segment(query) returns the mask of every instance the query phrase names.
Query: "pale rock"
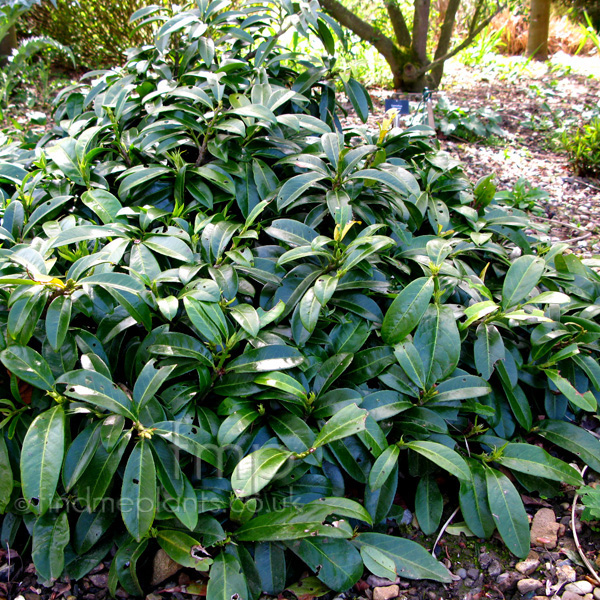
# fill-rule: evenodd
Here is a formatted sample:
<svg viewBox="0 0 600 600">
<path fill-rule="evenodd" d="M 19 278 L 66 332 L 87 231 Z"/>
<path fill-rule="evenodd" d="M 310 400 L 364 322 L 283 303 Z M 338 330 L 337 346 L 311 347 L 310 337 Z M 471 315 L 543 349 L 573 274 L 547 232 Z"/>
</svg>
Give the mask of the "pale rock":
<svg viewBox="0 0 600 600">
<path fill-rule="evenodd" d="M 164 550 L 159 549 L 154 556 L 151 585 L 156 585 L 178 572 L 180 570 L 181 566 L 170 558 Z"/>
<path fill-rule="evenodd" d="M 584 580 L 580 580 L 582 581 L 578 581 L 571 583 L 567 584 L 564 589 L 568 591 L 576 593 L 582 596 L 593 591 L 594 587 L 592 584 Z"/>
<path fill-rule="evenodd" d="M 535 551 L 531 550 L 528 556 L 524 560 L 517 563 L 515 567 L 517 571 L 524 575 L 529 575 L 535 571 L 540 565 L 540 560 L 539 556 Z"/>
<path fill-rule="evenodd" d="M 583 600 L 583 596 L 571 591 L 564 591 L 561 597 L 561 600 Z"/>
<path fill-rule="evenodd" d="M 389 586 L 383 587 L 378 587 L 374 588 L 373 593 L 373 600 L 390 600 L 397 597 L 400 592 L 398 585 L 393 585 Z"/>
<path fill-rule="evenodd" d="M 583 596 L 584 600 L 594 600 L 594 596 L 593 593 L 588 593 Z"/>
<path fill-rule="evenodd" d="M 530 538 L 532 545 L 539 546 L 543 546 L 548 549 L 552 549 L 556 547 L 557 543 L 557 536 L 560 524 L 556 522 L 556 517 L 554 511 L 548 508 L 541 508 L 536 514 L 533 519 L 531 527 Z"/>
<path fill-rule="evenodd" d="M 576 581 L 577 577 L 577 574 L 575 570 L 571 565 L 565 564 L 560 564 L 556 566 L 556 576 L 560 584 L 561 583 L 567 583 Z"/>
<path fill-rule="evenodd" d="M 536 579 L 527 578 L 520 580 L 517 584 L 517 588 L 520 593 L 524 595 L 534 591 L 543 586 L 543 582 Z"/>
<path fill-rule="evenodd" d="M 596 587 L 595 589 L 594 587 L 593 595 L 595 600 L 600 600 L 600 588 Z"/>
<path fill-rule="evenodd" d="M 589 582 L 585 580 L 582 580 L 567 584 L 565 587 L 565 591 L 570 591 L 578 594 L 582 596 L 589 593 L 592 593 L 594 586 Z"/>
</svg>

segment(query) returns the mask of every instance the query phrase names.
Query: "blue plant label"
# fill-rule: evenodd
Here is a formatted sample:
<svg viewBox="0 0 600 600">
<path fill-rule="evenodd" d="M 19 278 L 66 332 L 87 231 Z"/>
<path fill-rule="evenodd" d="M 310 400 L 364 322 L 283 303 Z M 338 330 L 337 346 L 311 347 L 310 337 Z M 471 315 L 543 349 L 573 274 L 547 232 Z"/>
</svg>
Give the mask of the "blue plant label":
<svg viewBox="0 0 600 600">
<path fill-rule="evenodd" d="M 409 105 L 409 100 L 405 99 L 387 98 L 389 99 L 385 99 L 385 108 L 386 112 L 392 109 L 396 109 L 399 114 L 406 115 L 410 114 Z"/>
</svg>

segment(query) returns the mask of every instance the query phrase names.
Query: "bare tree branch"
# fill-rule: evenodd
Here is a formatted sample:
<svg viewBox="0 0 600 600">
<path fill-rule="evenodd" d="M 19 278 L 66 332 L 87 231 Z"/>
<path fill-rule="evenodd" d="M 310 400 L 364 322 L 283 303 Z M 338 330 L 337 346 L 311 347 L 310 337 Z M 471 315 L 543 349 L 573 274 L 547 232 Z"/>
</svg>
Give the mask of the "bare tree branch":
<svg viewBox="0 0 600 600">
<path fill-rule="evenodd" d="M 397 0 L 386 0 L 385 4 L 398 44 L 407 48 L 411 46 L 411 35 L 403 15 L 396 1 Z"/>
</svg>

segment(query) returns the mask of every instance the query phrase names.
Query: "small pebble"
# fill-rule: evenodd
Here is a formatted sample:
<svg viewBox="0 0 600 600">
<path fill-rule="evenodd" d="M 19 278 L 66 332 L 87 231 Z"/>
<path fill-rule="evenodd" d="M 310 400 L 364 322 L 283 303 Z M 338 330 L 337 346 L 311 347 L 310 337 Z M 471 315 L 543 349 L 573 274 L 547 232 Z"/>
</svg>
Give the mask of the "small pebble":
<svg viewBox="0 0 600 600">
<path fill-rule="evenodd" d="M 488 569 L 488 573 L 490 577 L 498 577 L 502 572 L 502 567 L 497 559 L 493 559 L 489 565 Z"/>
<path fill-rule="evenodd" d="M 534 591 L 543 586 L 543 583 L 536 579 L 529 578 L 518 581 L 517 586 L 518 589 L 521 594 L 527 594 Z"/>
<path fill-rule="evenodd" d="M 467 570 L 467 573 L 468 577 L 474 579 L 472 580 L 476 580 L 479 576 L 479 570 L 475 568 L 471 568 Z"/>
<path fill-rule="evenodd" d="M 391 600 L 392 598 L 396 598 L 399 594 L 399 585 L 392 585 L 390 586 L 382 587 L 378 587 L 374 588 L 373 593 L 373 600 Z"/>
<path fill-rule="evenodd" d="M 518 577 L 517 573 L 511 572 L 500 573 L 496 579 L 496 582 L 500 590 L 503 592 L 507 591 L 515 587 Z"/>
<path fill-rule="evenodd" d="M 534 551 L 530 551 L 529 555 L 522 561 L 518 562 L 515 566 L 515 569 L 522 574 L 527 576 L 534 572 L 539 566 L 540 562 L 539 555 Z"/>
<path fill-rule="evenodd" d="M 593 591 L 593 595 L 595 600 L 600 600 L 600 589 L 599 587 L 595 587 Z"/>
<path fill-rule="evenodd" d="M 456 573 L 461 579 L 465 579 L 467 577 L 467 573 L 466 569 L 462 568 L 459 568 Z"/>
<path fill-rule="evenodd" d="M 593 593 L 588 593 L 583 596 L 584 600 L 594 600 L 594 596 Z"/>
<path fill-rule="evenodd" d="M 583 600 L 583 596 L 580 595 L 576 593 L 569 591 L 564 591 L 561 597 L 561 600 Z"/>
<path fill-rule="evenodd" d="M 490 554 L 486 552 L 484 552 L 480 554 L 479 559 L 480 568 L 485 569 L 491 564 L 492 558 Z"/>
<path fill-rule="evenodd" d="M 564 589 L 567 591 L 573 592 L 583 596 L 588 593 L 592 593 L 594 586 L 589 582 L 585 580 L 580 580 L 582 581 L 578 581 L 571 583 L 567 584 Z"/>
<path fill-rule="evenodd" d="M 464 581 L 464 585 L 467 587 L 471 588 L 474 585 L 475 581 L 475 580 L 469 577 L 467 577 Z"/>
</svg>

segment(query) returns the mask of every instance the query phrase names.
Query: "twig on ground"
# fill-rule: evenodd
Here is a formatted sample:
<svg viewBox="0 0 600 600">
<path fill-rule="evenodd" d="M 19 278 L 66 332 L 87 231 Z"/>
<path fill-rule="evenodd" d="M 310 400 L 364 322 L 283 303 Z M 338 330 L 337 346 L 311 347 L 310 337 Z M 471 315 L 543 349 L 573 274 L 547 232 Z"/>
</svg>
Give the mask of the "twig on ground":
<svg viewBox="0 0 600 600">
<path fill-rule="evenodd" d="M 456 508 L 441 528 L 433 546 L 431 554 L 435 557 L 435 551 L 438 543 L 441 538 L 452 521 L 454 517 L 455 517 L 459 510 L 459 505 Z"/>
<path fill-rule="evenodd" d="M 600 585 L 600 578 L 590 562 L 584 553 L 581 544 L 580 544 L 576 528 L 575 515 L 576 506 L 579 495 L 576 490 L 573 501 L 571 519 L 571 527 L 574 539 L 575 545 L 581 558 L 585 565 L 593 576 L 595 580 L 596 585 Z M 581 472 L 582 478 L 589 466 L 585 465 Z"/>
<path fill-rule="evenodd" d="M 592 232 L 587 232 L 587 233 L 581 236 L 567 240 L 564 241 L 568 243 L 571 244 L 587 239 L 592 236 Z"/>
<path fill-rule="evenodd" d="M 535 220 L 539 220 L 551 223 L 557 228 L 562 227 L 569 228 L 580 232 L 585 231 L 582 227 L 560 221 L 556 221 L 558 220 L 539 216 L 536 215 L 532 218 Z"/>
</svg>

